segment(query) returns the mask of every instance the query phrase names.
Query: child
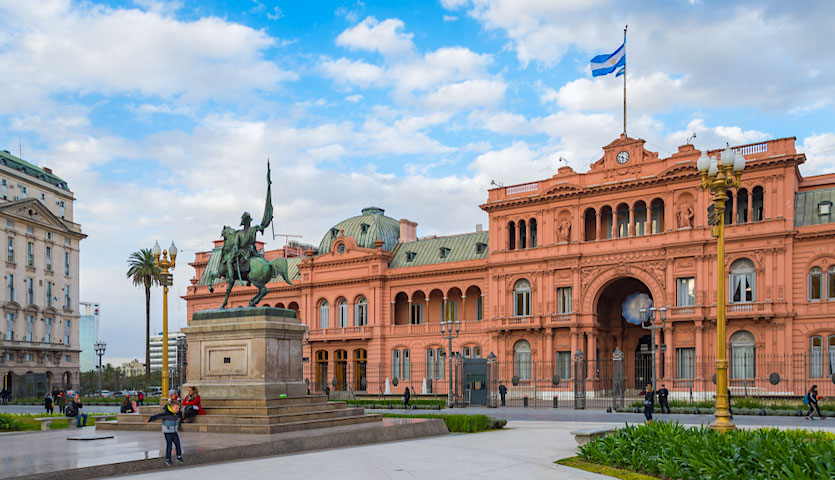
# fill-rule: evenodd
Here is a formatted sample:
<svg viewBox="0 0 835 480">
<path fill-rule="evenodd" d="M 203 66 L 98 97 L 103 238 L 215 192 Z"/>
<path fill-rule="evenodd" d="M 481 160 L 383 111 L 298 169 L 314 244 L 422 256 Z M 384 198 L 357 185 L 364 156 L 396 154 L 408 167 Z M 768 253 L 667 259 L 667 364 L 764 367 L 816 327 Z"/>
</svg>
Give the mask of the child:
<svg viewBox="0 0 835 480">
<path fill-rule="evenodd" d="M 180 409 L 180 404 L 179 400 L 174 400 L 164 407 L 163 411 L 147 419 L 145 423 L 159 419 L 162 419 L 162 429 L 166 442 L 166 465 L 171 466 L 172 462 L 171 458 L 172 442 L 176 448 L 177 460 L 180 464 L 184 463 L 182 456 L 181 446 L 177 430 L 180 417 L 179 413 Z"/>
</svg>

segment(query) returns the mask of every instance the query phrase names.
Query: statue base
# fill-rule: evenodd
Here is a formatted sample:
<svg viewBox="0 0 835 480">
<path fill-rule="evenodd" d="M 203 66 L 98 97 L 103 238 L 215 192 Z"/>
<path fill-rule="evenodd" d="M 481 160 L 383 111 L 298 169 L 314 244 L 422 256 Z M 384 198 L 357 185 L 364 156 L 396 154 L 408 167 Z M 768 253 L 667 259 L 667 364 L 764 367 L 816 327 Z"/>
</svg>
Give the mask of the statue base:
<svg viewBox="0 0 835 480">
<path fill-rule="evenodd" d="M 301 324 L 294 311 L 269 307 L 250 307 L 244 308 L 207 310 L 194 313 L 190 325 L 182 330 L 186 335 L 188 346 L 187 386 L 196 385 L 202 400 L 264 400 L 278 398 L 282 395 L 289 397 L 301 397 L 307 395 L 307 387 L 302 378 L 302 340 L 307 327 Z"/>
</svg>

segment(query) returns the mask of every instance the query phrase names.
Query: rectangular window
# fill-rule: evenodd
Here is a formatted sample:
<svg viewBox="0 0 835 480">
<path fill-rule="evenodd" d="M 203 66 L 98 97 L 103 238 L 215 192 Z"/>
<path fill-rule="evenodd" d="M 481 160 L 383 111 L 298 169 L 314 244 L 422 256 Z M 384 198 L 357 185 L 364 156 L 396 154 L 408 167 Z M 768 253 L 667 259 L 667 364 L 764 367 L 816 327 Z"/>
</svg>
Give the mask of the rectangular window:
<svg viewBox="0 0 835 480">
<path fill-rule="evenodd" d="M 410 354 L 409 350 L 402 350 L 402 359 L 403 363 L 402 367 L 401 378 L 403 380 L 410 380 Z"/>
<path fill-rule="evenodd" d="M 835 300 L 835 266 L 833 266 L 828 269 L 827 278 L 827 298 L 830 300 Z"/>
<path fill-rule="evenodd" d="M 823 352 L 823 338 L 820 336 L 815 336 L 810 338 L 810 377 L 815 378 L 823 377 L 823 365 L 824 361 Z"/>
<path fill-rule="evenodd" d="M 27 353 L 25 357 L 26 361 L 30 362 L 33 361 L 33 354 L 29 353 Z"/>
<path fill-rule="evenodd" d="M 46 318 L 45 321 L 46 324 L 44 341 L 47 343 L 51 343 L 52 341 L 52 332 L 54 320 L 51 318 Z"/>
<path fill-rule="evenodd" d="M 447 311 L 446 312 L 445 318 L 447 322 L 454 322 L 458 320 L 458 316 L 457 301 L 447 301 L 446 306 Z"/>
<path fill-rule="evenodd" d="M 437 379 L 439 380 L 444 379 L 444 359 L 443 349 L 439 348 L 431 348 L 426 351 L 426 362 L 427 379 Z"/>
<path fill-rule="evenodd" d="M 64 309 L 69 310 L 71 310 L 70 288 L 69 284 L 65 288 L 65 290 Z"/>
<path fill-rule="evenodd" d="M 45 193 L 41 193 L 40 197 L 42 202 L 45 202 L 46 201 L 46 197 Z"/>
<path fill-rule="evenodd" d="M 65 276 L 69 276 L 70 274 L 70 252 L 65 252 Z"/>
<path fill-rule="evenodd" d="M 400 350 L 393 350 L 392 355 L 392 380 L 400 378 L 401 365 Z"/>
<path fill-rule="evenodd" d="M 14 274 L 8 274 L 7 279 L 7 301 L 15 301 Z"/>
<path fill-rule="evenodd" d="M 28 188 L 25 186 L 20 185 L 21 191 L 21 198 L 27 198 L 28 196 Z"/>
<path fill-rule="evenodd" d="M 64 218 L 65 214 L 65 202 L 63 201 L 58 201 L 60 217 L 63 218 Z"/>
<path fill-rule="evenodd" d="M 52 270 L 52 247 L 48 246 L 47 245 L 45 252 L 45 268 L 48 272 Z"/>
<path fill-rule="evenodd" d="M 530 291 L 515 291 L 514 316 L 530 316 Z"/>
<path fill-rule="evenodd" d="M 6 313 L 6 334 L 5 339 L 10 341 L 14 340 L 15 322 L 16 318 L 15 314 L 11 313 Z"/>
<path fill-rule="evenodd" d="M 46 239 L 51 240 L 52 238 L 52 232 L 46 232 Z"/>
<path fill-rule="evenodd" d="M 679 278 L 676 280 L 677 292 L 677 306 L 695 306 L 695 282 L 694 277 L 687 277 L 685 278 Z"/>
<path fill-rule="evenodd" d="M 556 373 L 560 378 L 562 380 L 571 379 L 571 352 L 567 351 L 556 351 L 557 369 Z"/>
<path fill-rule="evenodd" d="M 65 323 L 64 336 L 64 344 L 68 346 L 70 345 L 71 327 L 71 321 L 67 320 Z"/>
<path fill-rule="evenodd" d="M 65 355 L 64 358 L 65 362 L 69 362 L 71 361 L 71 357 L 69 355 Z"/>
<path fill-rule="evenodd" d="M 52 282 L 47 281 L 45 287 L 46 285 L 45 294 L 45 298 L 46 302 L 45 303 L 47 307 L 51 307 L 52 305 Z"/>
<path fill-rule="evenodd" d="M 10 262 L 14 262 L 14 237 L 9 236 L 7 239 L 7 261 Z"/>
<path fill-rule="evenodd" d="M 423 304 L 419 302 L 411 303 L 411 324 L 423 324 Z"/>
<path fill-rule="evenodd" d="M 26 331 L 26 341 L 30 342 L 34 342 L 34 329 L 35 317 L 32 315 L 27 315 L 26 318 L 27 325 L 26 326 L 27 330 Z"/>
<path fill-rule="evenodd" d="M 27 266 L 32 267 L 34 266 L 34 243 L 32 242 L 27 242 Z"/>
<path fill-rule="evenodd" d="M 34 235 L 34 228 L 31 226 L 27 226 L 27 234 Z"/>
<path fill-rule="evenodd" d="M 27 304 L 32 305 L 30 304 L 34 304 L 34 279 L 30 278 L 27 278 L 26 281 L 27 290 L 26 294 L 27 298 Z"/>
<path fill-rule="evenodd" d="M 320 319 L 320 329 L 324 329 L 328 328 L 329 324 L 329 307 L 327 302 L 323 302 L 319 307 Z"/>
<path fill-rule="evenodd" d="M 695 348 L 677 348 L 677 378 L 682 379 L 691 379 L 695 378 Z"/>
<path fill-rule="evenodd" d="M 4 200 L 8 199 L 8 186 L 5 179 L 3 179 L 2 182 L 2 197 Z"/>
<path fill-rule="evenodd" d="M 6 225 L 7 223 L 7 229 L 14 229 L 15 227 L 15 222 L 12 220 L 7 220 Z"/>
<path fill-rule="evenodd" d="M 561 287 L 557 289 L 557 313 L 562 314 L 568 314 L 572 312 L 572 291 L 571 287 Z"/>
</svg>

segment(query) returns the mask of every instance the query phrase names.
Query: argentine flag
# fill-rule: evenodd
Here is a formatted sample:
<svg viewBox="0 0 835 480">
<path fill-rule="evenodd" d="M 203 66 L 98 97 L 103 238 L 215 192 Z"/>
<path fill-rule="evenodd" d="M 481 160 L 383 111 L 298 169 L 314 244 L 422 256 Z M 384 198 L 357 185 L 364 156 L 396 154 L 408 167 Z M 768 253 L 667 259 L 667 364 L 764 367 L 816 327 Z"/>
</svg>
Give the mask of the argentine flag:
<svg viewBox="0 0 835 480">
<path fill-rule="evenodd" d="M 595 56 L 590 62 L 591 69 L 593 77 L 595 77 L 610 74 L 617 70 L 616 77 L 625 73 L 625 40 L 624 43 L 613 53 L 609 55 L 604 54 Z"/>
</svg>

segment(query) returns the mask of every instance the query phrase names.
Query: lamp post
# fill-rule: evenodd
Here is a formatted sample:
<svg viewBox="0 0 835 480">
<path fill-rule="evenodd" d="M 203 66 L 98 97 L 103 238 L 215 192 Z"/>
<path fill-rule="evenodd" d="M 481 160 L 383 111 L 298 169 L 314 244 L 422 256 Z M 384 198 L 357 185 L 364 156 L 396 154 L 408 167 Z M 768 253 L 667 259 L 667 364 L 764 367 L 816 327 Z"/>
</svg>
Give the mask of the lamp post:
<svg viewBox="0 0 835 480">
<path fill-rule="evenodd" d="M 655 345 L 656 345 L 656 330 L 665 328 L 666 316 L 666 307 L 657 308 L 652 307 L 648 310 L 644 308 L 640 309 L 642 317 L 646 315 L 650 323 L 647 326 L 643 321 L 641 325 L 644 329 L 650 330 L 651 334 L 651 339 L 650 344 L 652 365 L 651 366 L 651 376 L 653 389 L 657 389 L 657 369 Z M 656 322 L 659 317 L 662 323 L 659 327 Z"/>
<path fill-rule="evenodd" d="M 701 189 L 709 191 L 713 198 L 713 232 L 717 239 L 717 330 L 716 387 L 716 395 L 715 421 L 710 425 L 712 429 L 722 432 L 732 431 L 736 428 L 730 418 L 728 391 L 728 367 L 726 337 L 725 282 L 724 221 L 725 204 L 728 199 L 727 191 L 731 188 L 739 188 L 741 184 L 741 177 L 746 163 L 743 154 L 737 156 L 729 146 L 722 153 L 721 158 L 709 157 L 703 152 L 696 163 L 701 177 Z"/>
<path fill-rule="evenodd" d="M 452 353 L 452 339 L 459 337 L 460 327 L 460 321 L 456 319 L 453 323 L 451 319 L 446 322 L 441 322 L 441 338 L 448 340 L 448 344 L 449 348 L 447 357 L 449 365 L 449 382 L 447 408 L 453 408 L 453 362 L 455 357 Z"/>
<path fill-rule="evenodd" d="M 159 283 L 163 286 L 163 312 L 162 367 L 162 394 L 159 402 L 164 405 L 167 401 L 169 388 L 168 373 L 169 368 L 168 363 L 168 303 L 167 299 L 168 291 L 168 287 L 173 284 L 173 274 L 168 271 L 175 269 L 175 262 L 177 251 L 176 245 L 172 242 L 168 251 L 161 251 L 158 241 L 153 248 L 153 254 L 155 261 L 155 266 L 161 270 Z M 167 259 L 170 253 L 170 261 Z"/>
<path fill-rule="evenodd" d="M 102 358 L 105 352 L 106 348 L 106 343 L 102 341 L 97 341 L 94 345 L 95 354 L 99 357 L 98 372 L 98 387 L 99 395 L 101 395 L 102 389 Z"/>
</svg>

